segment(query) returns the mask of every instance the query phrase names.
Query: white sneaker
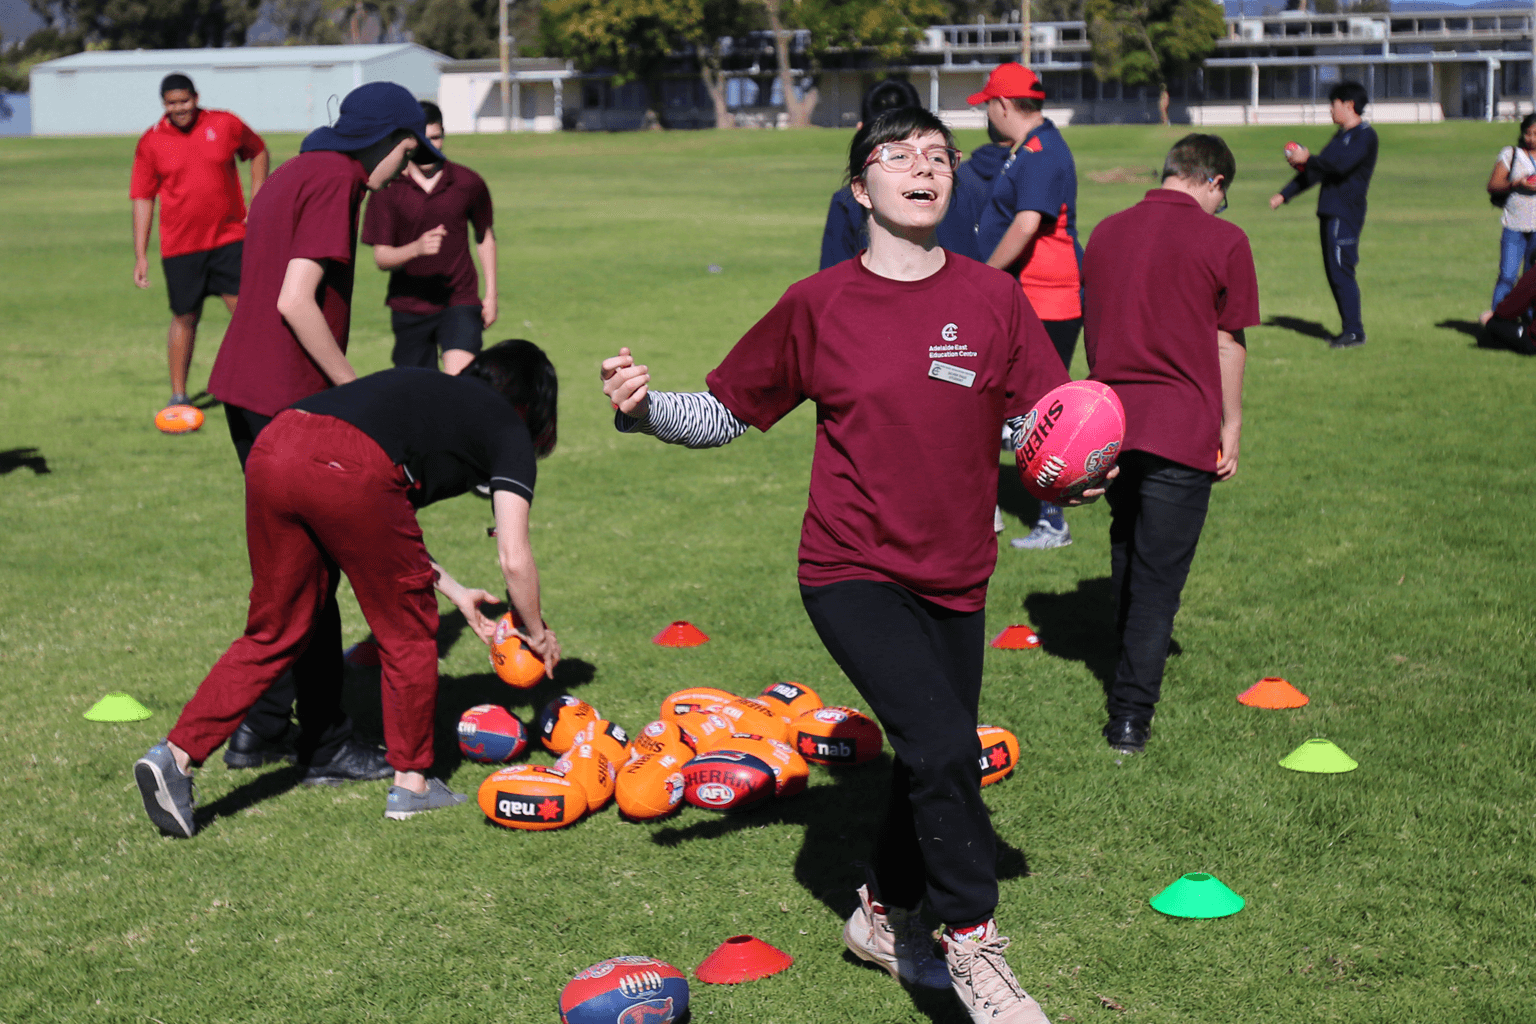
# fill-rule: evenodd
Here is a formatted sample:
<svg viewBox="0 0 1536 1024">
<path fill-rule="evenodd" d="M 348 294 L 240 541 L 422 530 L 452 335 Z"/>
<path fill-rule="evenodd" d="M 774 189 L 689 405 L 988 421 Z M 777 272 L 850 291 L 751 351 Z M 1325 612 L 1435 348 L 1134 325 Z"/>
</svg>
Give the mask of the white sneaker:
<svg viewBox="0 0 1536 1024">
<path fill-rule="evenodd" d="M 900 981 L 925 988 L 943 989 L 951 986 L 950 975 L 943 961 L 934 955 L 931 938 L 924 929 L 918 911 L 893 907 L 880 909 L 870 898 L 867 885 L 858 889 L 860 904 L 845 924 L 843 940 L 848 949 L 860 958 L 883 968 Z"/>
<path fill-rule="evenodd" d="M 1039 520 L 1028 535 L 1022 538 L 1015 538 L 1010 541 L 1011 546 L 1018 549 L 1043 550 L 1069 546 L 1072 542 L 1069 526 L 1064 522 L 1060 528 L 1052 527 L 1046 520 Z"/>
<path fill-rule="evenodd" d="M 1011 940 L 998 934 L 995 920 L 989 920 L 981 934 L 973 938 L 965 938 L 946 931 L 943 938 L 945 957 L 954 990 L 975 1024 L 1050 1024 L 1039 1004 L 1022 989 L 1003 955 Z"/>
<path fill-rule="evenodd" d="M 995 533 L 1000 534 L 1006 529 L 1001 511 L 1000 506 L 994 506 L 994 520 L 993 525 Z"/>
</svg>

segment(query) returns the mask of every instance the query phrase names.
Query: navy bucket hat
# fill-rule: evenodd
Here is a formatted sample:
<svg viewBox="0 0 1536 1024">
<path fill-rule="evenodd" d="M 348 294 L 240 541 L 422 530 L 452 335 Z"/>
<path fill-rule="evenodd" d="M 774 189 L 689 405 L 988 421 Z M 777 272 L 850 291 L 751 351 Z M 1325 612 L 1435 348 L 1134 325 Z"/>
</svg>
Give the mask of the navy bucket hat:
<svg viewBox="0 0 1536 1024">
<path fill-rule="evenodd" d="M 426 165 L 442 162 L 445 156 L 425 137 L 425 115 L 419 102 L 403 87 L 393 82 L 374 82 L 362 85 L 350 91 L 341 102 L 339 115 L 334 125 L 315 129 L 304 140 L 300 148 L 301 153 L 319 150 L 354 152 L 376 144 L 398 130 L 410 130 L 419 142 L 411 157 L 413 162 Z"/>
</svg>

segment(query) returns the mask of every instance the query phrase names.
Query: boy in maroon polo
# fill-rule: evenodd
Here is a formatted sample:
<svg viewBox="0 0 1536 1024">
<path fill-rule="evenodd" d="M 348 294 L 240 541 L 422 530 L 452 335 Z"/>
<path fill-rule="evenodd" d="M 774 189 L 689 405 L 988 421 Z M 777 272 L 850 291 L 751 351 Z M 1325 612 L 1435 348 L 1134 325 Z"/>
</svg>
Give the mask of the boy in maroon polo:
<svg viewBox="0 0 1536 1024">
<path fill-rule="evenodd" d="M 231 112 L 198 108 L 195 88 L 189 77 L 175 72 L 163 78 L 160 89 L 166 116 L 142 135 L 135 151 L 130 192 L 133 207 L 134 283 L 141 289 L 148 288 L 148 241 L 157 196 L 161 202 L 161 255 L 173 319 L 168 332 L 168 358 L 172 392 L 170 405 L 187 403 L 187 381 L 204 297 L 219 294 L 232 313 L 237 306 L 246 210 L 235 159 L 251 162 L 251 195 L 253 202 L 268 173 L 269 156 L 262 139 Z"/>
<path fill-rule="evenodd" d="M 392 357 L 393 365 L 436 368 L 440 348 L 444 372 L 458 374 L 482 348 L 482 331 L 497 320 L 496 243 L 492 228 L 493 207 L 484 179 L 468 168 L 446 160 L 430 167 L 412 164 L 400 178 L 368 201 L 361 241 L 374 247 L 375 265 L 390 274 L 386 305 L 390 308 L 395 341 Z M 444 136 L 441 111 L 435 103 L 422 101 L 427 138 L 440 148 Z M 472 226 L 485 281 L 485 299 L 479 299 L 477 273 L 469 253 L 468 231 Z"/>
<path fill-rule="evenodd" d="M 1126 753 L 1143 751 L 1158 698 L 1175 616 L 1206 515 L 1213 481 L 1230 479 L 1237 470 L 1241 429 L 1241 393 L 1246 353 L 1243 329 L 1259 323 L 1257 284 L 1250 246 L 1243 230 L 1217 218 L 1236 170 L 1232 152 L 1218 136 L 1192 134 L 1179 141 L 1166 155 L 1162 187 L 1148 192 L 1142 203 L 1099 222 L 1084 255 L 1085 346 L 1091 378 L 1112 386 L 1124 405 L 1127 425 L 1118 478 L 1109 486 L 1111 561 L 1120 660 L 1106 692 L 1109 721 L 1103 732 L 1111 748 Z"/>
<path fill-rule="evenodd" d="M 441 154 L 425 140 L 422 110 L 407 90 L 393 83 L 369 83 L 347 94 L 335 126 L 315 130 L 301 143 L 301 153 L 275 171 L 252 206 L 248 220 L 239 303 L 210 375 L 209 391 L 223 403 L 232 440 L 243 468 L 258 434 L 279 411 L 316 392 L 354 380 L 357 376 L 346 357 L 358 213 L 365 191 L 380 189 L 398 174 L 408 156 L 440 162 Z M 254 766 L 291 753 L 289 713 L 297 695 L 300 726 L 296 755 L 309 767 L 305 782 L 328 783 L 387 777 L 391 772 L 382 752 L 351 740 L 351 725 L 340 705 L 342 678 L 340 617 L 335 599 L 336 575 L 331 573 L 329 592 L 304 653 L 294 665 L 292 676 L 270 688 L 231 739 L 226 759 L 234 767 Z"/>
</svg>

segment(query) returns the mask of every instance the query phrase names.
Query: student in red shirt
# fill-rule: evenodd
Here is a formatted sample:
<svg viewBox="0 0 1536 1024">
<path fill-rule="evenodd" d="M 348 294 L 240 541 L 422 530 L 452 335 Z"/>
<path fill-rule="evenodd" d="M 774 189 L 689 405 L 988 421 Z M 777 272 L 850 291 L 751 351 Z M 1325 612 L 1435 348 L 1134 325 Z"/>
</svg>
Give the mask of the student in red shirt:
<svg viewBox="0 0 1536 1024">
<path fill-rule="evenodd" d="M 1082 250 L 1077 241 L 1076 220 L 1077 179 L 1074 159 L 1058 128 L 1041 112 L 1047 94 L 1032 70 L 1015 63 L 1004 63 L 992 72 L 984 89 L 968 98 L 969 105 L 985 104 L 989 124 L 1012 145 L 1012 152 L 994 182 L 990 201 L 983 206 L 976 228 L 977 243 L 989 266 L 1014 272 L 1034 311 L 1039 315 L 1063 363 L 1069 370 L 1082 321 L 1080 266 Z M 1028 536 L 1011 541 L 1016 548 L 1047 549 L 1070 545 L 1071 533 L 1057 505 L 1042 501 L 1036 523 Z"/>
<path fill-rule="evenodd" d="M 376 267 L 391 274 L 387 297 L 395 340 L 393 365 L 437 368 L 440 348 L 444 372 L 457 375 L 482 347 L 482 332 L 497 320 L 497 254 L 490 194 L 483 178 L 465 166 L 446 160 L 435 165 L 410 164 L 405 174 L 370 199 L 363 224 L 362 243 L 373 246 Z M 423 100 L 427 138 L 440 148 L 444 137 L 441 110 L 436 104 Z M 468 233 L 472 226 L 485 279 L 485 297 L 479 298 L 477 274 L 469 252 Z"/>
<path fill-rule="evenodd" d="M 204 297 L 219 294 L 233 314 L 237 304 L 246 211 L 235 159 L 251 162 L 251 195 L 253 202 L 268 174 L 269 156 L 262 139 L 231 112 L 200 109 L 191 79 L 176 72 L 161 80 L 161 96 L 167 115 L 141 137 L 135 151 L 130 192 L 133 207 L 134 281 L 141 290 L 149 286 L 147 249 L 156 198 L 161 199 L 161 255 L 173 317 L 168 334 L 168 356 L 172 393 L 170 405 L 187 403 L 187 380 Z"/>
<path fill-rule="evenodd" d="M 848 168 L 853 197 L 868 210 L 869 246 L 863 253 L 795 284 L 707 377 L 707 393 L 650 392 L 650 373 L 624 349 L 603 363 L 604 390 L 617 411 L 617 426 L 692 447 L 719 446 L 753 427 L 765 431 L 805 401 L 816 405 L 817 439 L 798 558 L 801 598 L 822 641 L 884 726 L 895 753 L 886 820 L 875 841 L 870 878 L 843 933 L 849 950 L 911 984 L 954 989 L 975 1022 L 1033 1024 L 1046 1020 L 1037 1003 L 1022 990 L 1002 954 L 1009 940 L 998 934 L 995 837 L 980 792 L 978 706 L 982 679 L 985 595 L 998 552 L 991 524 L 997 472 L 995 448 L 1004 421 L 1021 419 L 1044 392 L 1068 379 L 1050 340 L 1013 278 L 938 247 L 934 234 L 950 199 L 959 154 L 944 123 L 923 109 L 904 108 L 880 114 L 854 134 Z M 945 962 L 936 959 L 917 907 L 925 897 L 944 925 Z"/>
<path fill-rule="evenodd" d="M 300 154 L 277 168 L 251 207 L 242 270 L 240 299 L 208 380 L 210 392 L 223 403 L 230 434 L 243 469 L 261 430 L 282 410 L 315 393 L 357 378 L 346 356 L 359 209 L 365 192 L 382 188 L 399 173 L 408 157 L 440 162 L 442 155 L 425 140 L 422 108 L 406 89 L 394 83 L 376 82 L 356 88 L 343 99 L 336 125 L 315 130 L 302 141 Z M 342 675 L 340 615 L 335 600 L 336 574 L 303 654 L 294 664 L 293 674 L 267 691 L 231 740 L 225 760 L 233 766 L 251 766 L 295 753 L 288 712 L 298 698 L 297 758 L 307 766 L 305 783 L 328 784 L 387 777 L 392 771 L 382 751 L 352 739 L 352 727 L 340 704 Z"/>
<path fill-rule="evenodd" d="M 1108 489 L 1112 580 L 1121 657 L 1107 692 L 1108 721 L 1103 733 L 1111 747 L 1126 754 L 1144 750 L 1160 691 L 1175 616 L 1205 520 L 1213 482 L 1231 479 L 1237 470 L 1242 422 L 1242 385 L 1246 355 L 1244 329 L 1260 322 L 1256 276 L 1249 241 L 1241 229 L 1218 218 L 1237 167 L 1229 147 L 1218 136 L 1191 134 L 1177 142 L 1165 158 L 1162 187 L 1150 190 L 1139 204 L 1098 223 L 1084 256 L 1086 351 L 1091 378 L 1112 386 L 1125 408 L 1126 430 L 1117 478 Z"/>
</svg>

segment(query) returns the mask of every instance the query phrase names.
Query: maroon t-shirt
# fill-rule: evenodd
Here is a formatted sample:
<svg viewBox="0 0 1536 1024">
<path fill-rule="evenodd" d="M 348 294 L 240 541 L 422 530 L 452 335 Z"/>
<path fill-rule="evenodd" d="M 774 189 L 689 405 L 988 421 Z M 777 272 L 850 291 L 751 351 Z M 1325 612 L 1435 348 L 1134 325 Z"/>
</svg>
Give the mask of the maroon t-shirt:
<svg viewBox="0 0 1536 1024">
<path fill-rule="evenodd" d="M 359 162 L 338 152 L 315 151 L 298 155 L 277 168 L 252 201 L 246 225 L 239 300 L 210 375 L 208 389 L 219 400 L 269 417 L 296 401 L 331 386 L 328 378 L 308 355 L 276 307 L 289 260 L 302 258 L 320 262 L 326 271 L 315 297 L 342 352 L 347 349 L 358 215 L 368 175 Z"/>
<path fill-rule="evenodd" d="M 369 245 L 406 246 L 425 232 L 441 224 L 447 229 L 438 254 L 418 257 L 391 272 L 386 303 L 392 310 L 417 314 L 434 314 L 451 305 L 479 305 L 478 277 L 468 244 L 468 226 L 472 226 L 478 244 L 493 223 L 493 207 L 484 179 L 466 167 L 447 160 L 432 191 L 426 191 L 407 172 L 369 199 L 362 230 L 362 241 Z"/>
<path fill-rule="evenodd" d="M 806 399 L 817 405 L 817 438 L 799 555 L 799 581 L 813 587 L 851 579 L 893 582 L 945 607 L 968 612 L 982 608 L 998 551 L 992 524 L 998 473 L 998 439 L 1004 418 L 1023 414 L 1047 391 L 1068 379 L 1045 330 L 1012 276 L 948 252 L 944 268 L 924 280 L 907 282 L 883 279 L 852 258 L 793 285 L 706 379 L 711 392 L 740 419 L 764 432 Z"/>
<path fill-rule="evenodd" d="M 1235 225 L 1205 212 L 1193 197 L 1172 189 L 1151 189 L 1142 202 L 1100 222 L 1093 231 L 1083 259 L 1085 349 L 1091 378 L 1112 386 L 1124 406 L 1127 422 L 1124 450 L 1143 450 L 1196 469 L 1215 472 L 1220 436 L 1222 396 L 1217 330 L 1233 333 L 1260 323 L 1256 274 L 1247 235 Z"/>
</svg>

